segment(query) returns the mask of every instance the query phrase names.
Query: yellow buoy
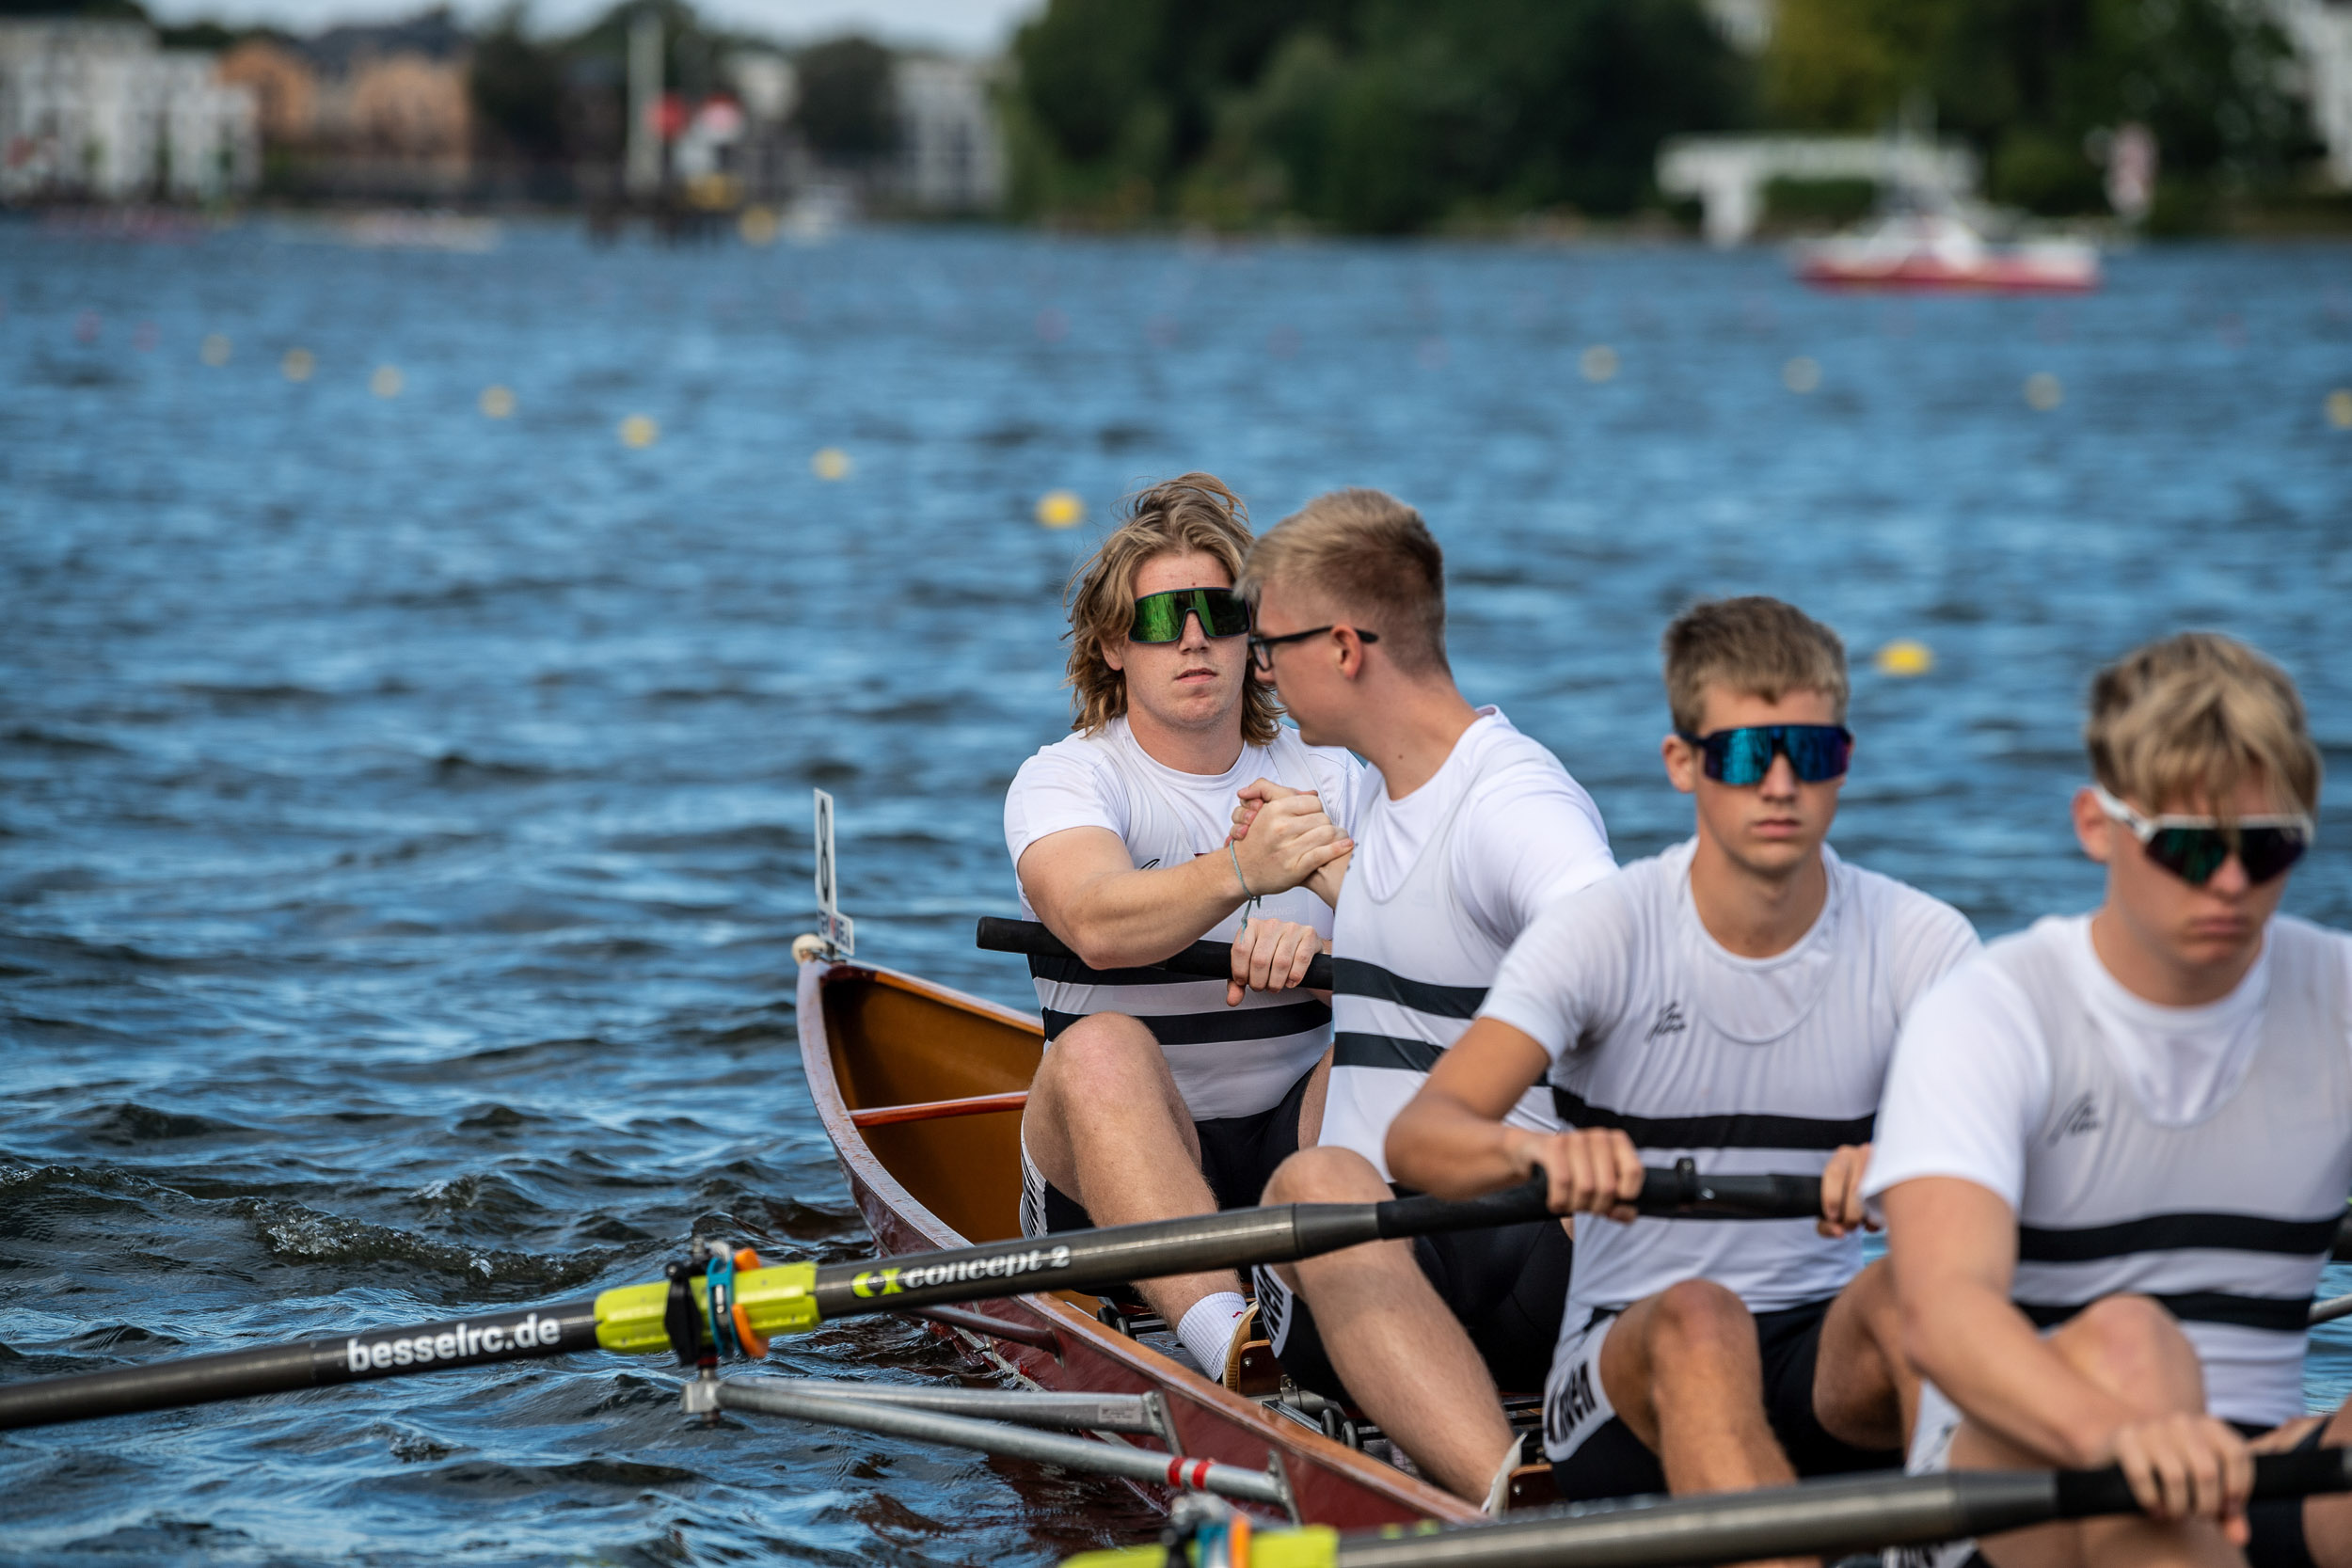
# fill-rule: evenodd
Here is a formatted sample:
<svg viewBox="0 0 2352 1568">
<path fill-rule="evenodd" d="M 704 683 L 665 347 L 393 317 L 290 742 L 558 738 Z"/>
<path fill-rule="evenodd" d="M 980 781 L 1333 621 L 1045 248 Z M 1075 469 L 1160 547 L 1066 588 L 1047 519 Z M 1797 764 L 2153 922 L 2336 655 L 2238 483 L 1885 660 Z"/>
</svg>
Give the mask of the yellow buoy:
<svg viewBox="0 0 2352 1568">
<path fill-rule="evenodd" d="M 1934 660 L 1932 653 L 1926 645 L 1914 640 L 1899 639 L 1888 642 L 1879 649 L 1875 657 L 1875 667 L 1883 674 L 1899 678 L 1907 678 L 1924 674 L 1932 669 Z"/>
<path fill-rule="evenodd" d="M 1782 369 L 1782 380 L 1788 390 L 1801 395 L 1811 393 L 1819 388 L 1822 379 L 1822 371 L 1819 362 L 1808 356 L 1800 356 L 1788 360 Z"/>
<path fill-rule="evenodd" d="M 397 367 L 388 364 L 377 367 L 371 376 L 370 389 L 377 398 L 389 400 L 400 395 L 405 384 L 403 375 Z"/>
<path fill-rule="evenodd" d="M 1040 498 L 1035 508 L 1036 520 L 1049 529 L 1067 529 L 1080 522 L 1084 515 L 1083 502 L 1075 493 L 1066 489 L 1056 489 L 1048 492 Z"/>
<path fill-rule="evenodd" d="M 1580 370 L 1584 379 L 1595 384 L 1606 383 L 1615 375 L 1619 368 L 1619 356 L 1613 348 L 1605 344 L 1597 344 L 1585 348 L 1580 358 Z"/>
<path fill-rule="evenodd" d="M 644 449 L 654 444 L 659 437 L 659 426 L 651 418 L 642 414 L 633 414 L 622 420 L 619 429 L 620 437 L 625 444 L 633 449 Z"/>
<path fill-rule="evenodd" d="M 771 209 L 763 205 L 755 204 L 745 208 L 739 218 L 739 234 L 745 243 L 756 247 L 764 247 L 772 245 L 778 237 L 781 226 L 777 214 Z"/>
<path fill-rule="evenodd" d="M 835 447 L 826 447 L 814 453 L 810 465 L 812 472 L 822 481 L 836 482 L 847 478 L 852 470 L 852 462 L 845 451 Z"/>
<path fill-rule="evenodd" d="M 2030 375 L 2024 384 L 2024 397 L 2028 405 L 2037 411 L 2046 412 L 2058 408 L 2063 401 L 2063 389 L 2058 377 L 2043 371 Z"/>
<path fill-rule="evenodd" d="M 281 361 L 281 370 L 286 379 L 297 383 L 307 382 L 314 372 L 316 364 L 314 356 L 309 350 L 297 347 L 287 351 Z"/>
<path fill-rule="evenodd" d="M 233 348 L 230 340 L 223 334 L 214 333 L 206 336 L 202 341 L 199 351 L 199 356 L 204 364 L 216 368 L 229 364 Z"/>
<path fill-rule="evenodd" d="M 516 408 L 516 399 L 512 390 L 501 385 L 492 385 L 483 389 L 478 401 L 480 410 L 485 417 L 495 420 L 502 420 L 512 416 Z"/>
<path fill-rule="evenodd" d="M 2329 393 L 2326 401 L 2327 415 L 2331 424 L 2339 430 L 2352 430 L 2352 388 L 2337 388 Z"/>
</svg>

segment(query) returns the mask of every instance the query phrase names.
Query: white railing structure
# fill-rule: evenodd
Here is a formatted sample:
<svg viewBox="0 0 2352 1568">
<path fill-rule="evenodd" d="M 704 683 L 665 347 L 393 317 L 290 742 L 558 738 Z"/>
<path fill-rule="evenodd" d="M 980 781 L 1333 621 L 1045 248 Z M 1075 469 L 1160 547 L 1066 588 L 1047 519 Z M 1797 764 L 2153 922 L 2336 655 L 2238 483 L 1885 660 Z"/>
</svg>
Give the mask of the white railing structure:
<svg viewBox="0 0 2352 1568">
<path fill-rule="evenodd" d="M 1772 180 L 1864 180 L 1914 191 L 1932 205 L 1951 205 L 1974 194 L 1979 175 L 1979 159 L 1966 146 L 1915 137 L 1861 137 L 1706 135 L 1673 138 L 1661 147 L 1657 167 L 1658 185 L 1668 195 L 1698 198 L 1702 203 L 1704 231 L 1710 244 L 1732 246 L 1751 237 L 1762 214 L 1764 189 Z"/>
</svg>

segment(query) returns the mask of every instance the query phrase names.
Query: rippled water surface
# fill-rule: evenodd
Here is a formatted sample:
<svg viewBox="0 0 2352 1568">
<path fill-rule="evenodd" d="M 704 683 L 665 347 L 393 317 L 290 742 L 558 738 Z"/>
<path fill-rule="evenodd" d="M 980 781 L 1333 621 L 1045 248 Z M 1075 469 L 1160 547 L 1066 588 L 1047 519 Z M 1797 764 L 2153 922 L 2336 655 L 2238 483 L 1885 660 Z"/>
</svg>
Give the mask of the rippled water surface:
<svg viewBox="0 0 2352 1568">
<path fill-rule="evenodd" d="M 2079 693 L 2094 661 L 2146 635 L 2197 623 L 2252 635 L 2298 675 L 2339 773 L 2352 749 L 2352 665 L 2343 658 L 2352 445 L 2324 404 L 2352 375 L 2352 255 L 2340 248 L 2185 248 L 2117 258 L 2105 293 L 2074 302 L 1816 297 L 1772 258 L 1671 250 L 1081 242 L 976 232 L 861 233 L 818 249 L 592 250 L 565 231 L 516 231 L 490 256 L 358 253 L 254 227 L 173 248 L 50 240 L 20 225 L 0 233 L 0 1378 L 14 1379 L 543 1299 L 650 1276 L 696 1227 L 833 1259 L 867 1244 L 798 1078 L 788 943 L 810 925 L 809 786 L 840 798 L 842 885 L 862 954 L 1026 1006 L 1019 968 L 969 949 L 971 917 L 1012 908 L 999 800 L 1018 761 L 1062 728 L 1058 593 L 1086 537 L 1030 520 L 1041 492 L 1072 487 L 1098 519 L 1135 481 L 1203 466 L 1232 480 L 1268 522 L 1328 485 L 1376 483 L 1423 506 L 1451 553 L 1454 657 L 1464 686 L 1554 747 L 1597 794 L 1625 856 L 1679 837 L 1686 812 L 1657 777 L 1655 641 L 1664 617 L 1697 594 L 1759 589 L 1795 597 L 1867 650 L 1916 637 L 1936 656 L 1924 679 L 1857 676 L 1858 766 L 1837 836 L 1844 852 L 1956 900 L 1991 934 L 2094 896 L 2065 830 Z M 675 1416 L 656 1368 L 585 1356 L 0 1437 L 0 1559 L 15 1561 L 1046 1561 L 1087 1542 L 1137 1538 L 1150 1515 L 1118 1486 L 776 1421 L 702 1431 Z M 950 1376 L 953 1354 L 898 1324 L 867 1321 L 788 1345 L 794 1370 L 897 1378 Z M 2352 823 L 2337 789 L 2290 908 L 2352 925 Z M 2315 1399 L 2352 1386 L 2348 1338 L 2314 1360 Z M 1797 356 L 1822 367 L 1810 396 L 1782 383 Z M 2063 401 L 2037 412 L 2022 387 L 2055 374 Z M 1613 380 L 1579 372 L 1593 344 L 1616 351 Z M 476 411 L 492 383 L 517 399 L 508 420 Z M 831 483 L 809 462 L 829 446 L 853 466 Z M 650 447 L 618 439 L 628 415 L 657 421 Z"/>
</svg>

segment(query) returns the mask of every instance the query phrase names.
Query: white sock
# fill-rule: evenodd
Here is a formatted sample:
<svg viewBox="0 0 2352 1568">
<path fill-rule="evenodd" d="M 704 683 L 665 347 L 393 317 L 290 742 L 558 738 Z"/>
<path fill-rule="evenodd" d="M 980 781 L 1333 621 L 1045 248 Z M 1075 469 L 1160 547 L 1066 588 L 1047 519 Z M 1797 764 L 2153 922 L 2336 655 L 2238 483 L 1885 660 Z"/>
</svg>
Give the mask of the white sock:
<svg viewBox="0 0 2352 1568">
<path fill-rule="evenodd" d="M 1510 1447 L 1505 1452 L 1492 1480 L 1482 1511 L 1489 1516 L 1502 1517 L 1507 1510 L 1509 1501 L 1509 1485 L 1512 1475 L 1521 1461 L 1522 1449 L 1521 1440 L 1515 1435 Z"/>
<path fill-rule="evenodd" d="M 1230 1349 L 1234 1323 L 1248 1308 L 1244 1298 L 1235 1291 L 1219 1291 L 1203 1298 L 1185 1312 L 1176 1329 L 1179 1339 L 1201 1370 L 1213 1379 L 1222 1375 Z"/>
</svg>

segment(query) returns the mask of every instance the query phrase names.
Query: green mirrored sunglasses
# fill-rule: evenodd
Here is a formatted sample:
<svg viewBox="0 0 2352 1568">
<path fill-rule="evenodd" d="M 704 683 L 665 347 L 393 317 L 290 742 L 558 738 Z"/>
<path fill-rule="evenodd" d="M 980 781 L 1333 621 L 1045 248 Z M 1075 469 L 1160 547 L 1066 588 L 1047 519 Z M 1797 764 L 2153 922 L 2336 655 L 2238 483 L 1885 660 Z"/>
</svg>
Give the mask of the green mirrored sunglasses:
<svg viewBox="0 0 2352 1568">
<path fill-rule="evenodd" d="M 1186 616 L 1198 614 L 1205 636 L 1216 640 L 1248 634 L 1250 626 L 1250 608 L 1238 593 L 1229 588 L 1201 587 L 1158 593 L 1137 597 L 1129 640 L 1140 643 L 1170 643 L 1183 640 Z"/>
</svg>

